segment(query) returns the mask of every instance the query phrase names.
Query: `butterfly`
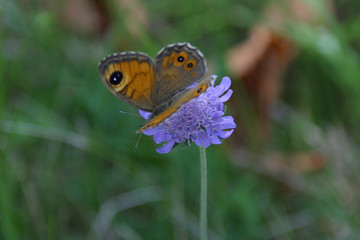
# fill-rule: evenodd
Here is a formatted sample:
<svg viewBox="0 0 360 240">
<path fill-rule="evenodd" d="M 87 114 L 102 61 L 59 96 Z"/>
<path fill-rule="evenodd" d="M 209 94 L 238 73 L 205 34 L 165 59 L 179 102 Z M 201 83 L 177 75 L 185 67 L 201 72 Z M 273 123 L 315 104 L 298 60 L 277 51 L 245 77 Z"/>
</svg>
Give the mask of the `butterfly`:
<svg viewBox="0 0 360 240">
<path fill-rule="evenodd" d="M 98 68 L 102 81 L 110 92 L 125 102 L 138 108 L 145 111 L 152 112 L 147 121 L 137 132 L 138 133 L 156 126 L 181 107 L 185 103 L 198 96 L 213 85 L 216 76 L 203 77 L 207 70 L 206 61 L 203 55 L 199 50 L 188 43 L 175 43 L 166 46 L 160 50 L 154 60 L 145 53 L 129 51 L 111 54 L 100 61 Z"/>
</svg>

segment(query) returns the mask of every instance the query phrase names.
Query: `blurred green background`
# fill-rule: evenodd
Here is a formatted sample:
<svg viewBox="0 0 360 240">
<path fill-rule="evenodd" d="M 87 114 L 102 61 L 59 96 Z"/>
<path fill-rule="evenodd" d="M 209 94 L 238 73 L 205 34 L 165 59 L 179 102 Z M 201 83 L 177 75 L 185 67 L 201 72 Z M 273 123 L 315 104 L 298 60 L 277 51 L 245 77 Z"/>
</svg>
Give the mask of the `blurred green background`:
<svg viewBox="0 0 360 240">
<path fill-rule="evenodd" d="M 139 135 L 134 134 L 142 122 L 140 118 L 119 114 L 117 110 L 137 113 L 136 109 L 120 101 L 107 91 L 100 79 L 97 69 L 98 62 L 105 56 L 113 52 L 132 50 L 145 52 L 154 57 L 165 44 L 187 41 L 200 49 L 206 57 L 210 72 L 222 77 L 228 75 L 232 78 L 234 94 L 226 112 L 235 116 L 238 127 L 233 135 L 222 144 L 208 148 L 208 218 L 210 239 L 360 239 L 360 166 L 359 156 L 360 134 L 360 62 L 360 2 L 355 0 L 317 1 L 298 0 L 293 2 L 292 10 L 303 10 L 301 3 L 309 6 L 306 12 L 311 16 L 296 21 L 286 20 L 275 24 L 276 35 L 291 43 L 292 60 L 284 65 L 277 82 L 272 87 L 278 89 L 265 116 L 257 114 L 256 104 L 239 76 L 229 70 L 229 53 L 233 47 L 246 41 L 254 26 L 260 23 L 273 23 L 267 16 L 269 1 L 237 0 L 168 1 L 88 0 L 43 1 L 39 0 L 0 0 L 0 239 L 198 239 L 199 191 L 200 186 L 199 155 L 196 145 L 186 149 L 175 148 L 170 154 L 160 155 L 155 151 L 156 145 L 150 137 L 142 137 L 137 152 L 133 151 Z M 281 6 L 287 1 L 274 1 Z M 289 9 L 285 17 L 294 15 Z M 268 72 L 262 68 L 261 72 L 268 76 Z"/>
</svg>

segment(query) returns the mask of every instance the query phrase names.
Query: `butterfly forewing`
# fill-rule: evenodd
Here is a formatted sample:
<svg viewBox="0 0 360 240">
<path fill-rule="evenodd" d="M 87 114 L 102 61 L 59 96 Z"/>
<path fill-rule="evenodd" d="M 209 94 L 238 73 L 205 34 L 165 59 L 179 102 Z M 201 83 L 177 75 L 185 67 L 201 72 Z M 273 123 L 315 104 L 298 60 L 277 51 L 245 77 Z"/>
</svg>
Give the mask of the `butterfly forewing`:
<svg viewBox="0 0 360 240">
<path fill-rule="evenodd" d="M 110 92 L 124 101 L 140 109 L 148 111 L 152 111 L 156 103 L 156 86 L 154 65 L 152 60 L 147 54 L 136 52 L 123 52 L 121 53 L 113 54 L 103 59 L 99 65 L 99 71 L 103 82 Z"/>
</svg>

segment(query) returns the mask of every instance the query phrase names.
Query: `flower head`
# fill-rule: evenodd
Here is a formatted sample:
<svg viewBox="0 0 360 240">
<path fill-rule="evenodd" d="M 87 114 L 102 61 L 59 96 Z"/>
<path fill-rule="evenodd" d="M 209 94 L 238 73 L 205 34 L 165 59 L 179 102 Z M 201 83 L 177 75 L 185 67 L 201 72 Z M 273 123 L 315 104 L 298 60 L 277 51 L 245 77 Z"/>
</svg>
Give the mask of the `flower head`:
<svg viewBox="0 0 360 240">
<path fill-rule="evenodd" d="M 146 135 L 153 135 L 154 141 L 158 144 L 163 142 L 167 142 L 163 147 L 156 149 L 160 153 L 169 153 L 175 144 L 185 142 L 189 143 L 193 142 L 199 146 L 209 147 L 212 144 L 220 144 L 222 139 L 228 138 L 232 133 L 236 125 L 232 116 L 224 116 L 224 104 L 231 96 L 233 91 L 230 89 L 231 81 L 229 77 L 224 77 L 219 85 L 209 87 L 206 92 L 205 92 L 181 106 L 178 110 L 156 126 L 142 132 Z M 140 114 L 146 119 L 150 116 L 150 113 L 139 110 Z"/>
</svg>

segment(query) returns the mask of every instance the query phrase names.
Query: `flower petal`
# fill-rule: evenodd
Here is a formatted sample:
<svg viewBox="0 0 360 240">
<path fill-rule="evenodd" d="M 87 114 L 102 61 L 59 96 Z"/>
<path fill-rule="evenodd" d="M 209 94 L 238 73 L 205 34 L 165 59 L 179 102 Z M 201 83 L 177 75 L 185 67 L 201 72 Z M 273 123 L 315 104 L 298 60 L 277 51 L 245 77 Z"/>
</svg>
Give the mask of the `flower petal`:
<svg viewBox="0 0 360 240">
<path fill-rule="evenodd" d="M 148 136 L 153 135 L 156 133 L 157 133 L 158 129 L 159 128 L 155 127 L 153 128 L 147 129 L 142 132 L 143 133 Z"/>
<path fill-rule="evenodd" d="M 218 137 L 219 136 L 213 135 L 214 136 L 210 137 L 211 144 L 221 144 L 222 143 Z"/>
<path fill-rule="evenodd" d="M 195 144 L 198 146 L 204 146 L 206 149 L 209 145 L 210 146 L 211 143 L 208 136 L 205 132 L 204 130 L 200 130 L 197 135 L 197 137 L 195 141 Z"/>
<path fill-rule="evenodd" d="M 173 147 L 175 143 L 175 141 L 170 141 L 163 146 L 163 147 L 156 149 L 157 152 L 163 154 L 163 153 L 167 153 L 170 152 Z"/>
<path fill-rule="evenodd" d="M 231 79 L 228 77 L 226 76 L 222 78 L 222 83 L 221 81 L 220 85 L 223 86 L 226 90 L 230 88 L 231 84 Z"/>
<path fill-rule="evenodd" d="M 229 100 L 233 92 L 230 88 L 226 93 L 219 98 L 218 101 L 223 102 L 225 102 Z"/>
<path fill-rule="evenodd" d="M 227 138 L 233 133 L 234 129 L 227 131 L 222 131 L 218 136 L 223 139 L 226 139 Z"/>
<path fill-rule="evenodd" d="M 215 91 L 221 95 L 230 88 L 231 84 L 231 81 L 229 77 L 223 77 L 221 83 L 217 86 L 215 87 Z"/>
<path fill-rule="evenodd" d="M 162 142 L 167 141 L 169 140 L 166 135 L 163 131 L 157 131 L 154 133 L 154 137 L 153 138 L 156 143 L 159 144 Z"/>
<path fill-rule="evenodd" d="M 218 124 L 220 125 L 221 129 L 229 129 L 236 128 L 236 125 L 232 116 L 223 116 L 225 117 L 221 117 L 217 123 Z"/>
<path fill-rule="evenodd" d="M 150 116 L 151 114 L 151 112 L 149 112 L 139 109 L 139 113 L 143 118 L 147 120 Z"/>
</svg>

